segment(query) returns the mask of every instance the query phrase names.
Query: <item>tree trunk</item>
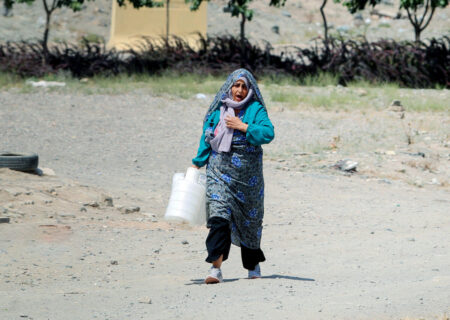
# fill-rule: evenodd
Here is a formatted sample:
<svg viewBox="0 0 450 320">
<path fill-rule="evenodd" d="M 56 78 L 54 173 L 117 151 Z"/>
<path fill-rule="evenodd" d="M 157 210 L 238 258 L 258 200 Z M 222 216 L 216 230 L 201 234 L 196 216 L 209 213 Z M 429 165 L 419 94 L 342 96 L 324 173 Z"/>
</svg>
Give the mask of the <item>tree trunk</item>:
<svg viewBox="0 0 450 320">
<path fill-rule="evenodd" d="M 46 11 L 46 22 L 43 40 L 42 44 L 43 46 L 44 54 L 46 61 L 49 53 L 48 46 L 49 31 L 50 27 L 50 23 L 52 11 L 48 11 L 47 13 Z"/>
<path fill-rule="evenodd" d="M 324 35 L 325 41 L 328 47 L 328 27 L 326 17 L 324 11 L 325 6 L 328 0 L 323 0 L 323 2 L 320 8 L 320 11 L 323 19 L 324 27 Z"/>
<path fill-rule="evenodd" d="M 170 30 L 169 32 L 170 13 L 169 15 L 170 12 L 169 8 L 170 4 L 170 0 L 166 0 L 166 44 L 168 47 L 169 41 Z"/>
<path fill-rule="evenodd" d="M 420 38 L 421 30 L 420 26 L 414 26 L 415 36 L 415 41 L 417 44 L 420 43 Z"/>
<path fill-rule="evenodd" d="M 241 51 L 241 67 L 244 68 L 246 64 L 246 58 L 245 39 L 245 27 L 246 17 L 244 13 L 241 13 L 240 33 Z"/>
</svg>

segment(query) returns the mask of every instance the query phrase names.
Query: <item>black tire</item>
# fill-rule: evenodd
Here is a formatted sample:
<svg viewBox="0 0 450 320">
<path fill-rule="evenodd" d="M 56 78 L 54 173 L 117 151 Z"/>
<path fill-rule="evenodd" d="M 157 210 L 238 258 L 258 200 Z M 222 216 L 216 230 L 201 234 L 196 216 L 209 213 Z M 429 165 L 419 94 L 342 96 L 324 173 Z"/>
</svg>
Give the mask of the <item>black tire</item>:
<svg viewBox="0 0 450 320">
<path fill-rule="evenodd" d="M 38 154 L 19 154 L 7 152 L 0 152 L 0 168 L 9 168 L 14 170 L 23 171 L 35 171 L 38 167 Z"/>
</svg>

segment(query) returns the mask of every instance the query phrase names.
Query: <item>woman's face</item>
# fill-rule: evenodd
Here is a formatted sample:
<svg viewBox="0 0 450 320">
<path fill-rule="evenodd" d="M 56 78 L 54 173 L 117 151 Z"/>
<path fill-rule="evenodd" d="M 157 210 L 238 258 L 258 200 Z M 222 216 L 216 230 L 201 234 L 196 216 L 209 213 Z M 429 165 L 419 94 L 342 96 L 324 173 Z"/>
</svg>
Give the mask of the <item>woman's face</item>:
<svg viewBox="0 0 450 320">
<path fill-rule="evenodd" d="M 239 102 L 245 99 L 248 93 L 248 89 L 244 81 L 242 80 L 237 80 L 233 85 L 231 89 L 232 97 L 234 101 Z"/>
</svg>

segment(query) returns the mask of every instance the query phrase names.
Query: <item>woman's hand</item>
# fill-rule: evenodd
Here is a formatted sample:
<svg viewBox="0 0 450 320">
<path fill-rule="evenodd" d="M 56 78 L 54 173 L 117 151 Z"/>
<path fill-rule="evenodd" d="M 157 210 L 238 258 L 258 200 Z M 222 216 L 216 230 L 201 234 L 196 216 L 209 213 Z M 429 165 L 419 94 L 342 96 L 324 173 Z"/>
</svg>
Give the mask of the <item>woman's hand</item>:
<svg viewBox="0 0 450 320">
<path fill-rule="evenodd" d="M 226 126 L 229 128 L 236 129 L 245 133 L 247 132 L 248 125 L 242 122 L 239 117 L 235 117 L 227 116 L 225 119 Z"/>
</svg>

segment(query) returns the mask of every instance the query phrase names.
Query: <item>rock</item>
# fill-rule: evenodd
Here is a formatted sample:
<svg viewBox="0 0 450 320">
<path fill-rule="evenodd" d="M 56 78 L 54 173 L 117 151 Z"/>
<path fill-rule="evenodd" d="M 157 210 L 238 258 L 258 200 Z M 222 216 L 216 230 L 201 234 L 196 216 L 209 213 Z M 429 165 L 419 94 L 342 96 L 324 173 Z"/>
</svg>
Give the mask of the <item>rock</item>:
<svg viewBox="0 0 450 320">
<path fill-rule="evenodd" d="M 340 160 L 333 165 L 333 167 L 342 171 L 351 172 L 356 172 L 356 168 L 358 164 L 358 162 L 347 159 L 343 159 L 345 160 Z"/>
<path fill-rule="evenodd" d="M 138 212 L 140 211 L 140 207 L 136 206 L 130 206 L 128 207 L 123 207 L 120 209 L 121 213 L 126 214 L 135 213 L 133 212 Z"/>
<path fill-rule="evenodd" d="M 118 265 L 118 261 L 116 260 L 111 260 L 110 263 L 112 265 Z"/>
<path fill-rule="evenodd" d="M 181 243 L 184 245 L 186 245 L 190 243 L 186 240 L 183 240 Z"/>
<path fill-rule="evenodd" d="M 344 26 L 340 26 L 335 29 L 340 33 L 348 33 L 350 29 L 350 27 L 346 25 L 342 25 Z"/>
<path fill-rule="evenodd" d="M 86 83 L 89 82 L 89 79 L 87 78 L 83 78 L 79 80 L 81 84 L 82 83 Z"/>
<path fill-rule="evenodd" d="M 434 178 L 430 181 L 431 186 L 432 185 L 440 185 L 440 183 L 438 179 Z"/>
<path fill-rule="evenodd" d="M 423 187 L 423 182 L 419 179 L 417 179 L 414 183 L 414 185 L 420 188 Z"/>
<path fill-rule="evenodd" d="M 95 201 L 93 201 L 91 202 L 82 204 L 85 206 L 88 206 L 96 208 L 99 207 L 99 203 Z"/>
<path fill-rule="evenodd" d="M 275 25 L 271 27 L 271 31 L 275 33 L 275 34 L 279 34 L 280 33 L 280 29 L 278 25 Z"/>
<path fill-rule="evenodd" d="M 59 217 L 64 218 L 73 218 L 77 217 L 73 214 L 67 213 L 62 213 L 58 214 Z"/>
<path fill-rule="evenodd" d="M 54 171 L 52 169 L 48 168 L 41 168 L 42 175 L 50 176 L 54 176 L 56 175 Z"/>
<path fill-rule="evenodd" d="M 87 209 L 85 207 L 81 207 L 80 210 L 80 212 L 87 212 Z"/>
<path fill-rule="evenodd" d="M 359 13 L 354 14 L 354 16 L 353 16 L 355 20 L 363 20 L 363 16 L 362 14 L 358 12 Z"/>
<path fill-rule="evenodd" d="M 291 18 L 291 14 L 287 11 L 282 11 L 281 14 L 286 17 Z"/>
<path fill-rule="evenodd" d="M 0 223 L 10 223 L 10 218 L 8 217 L 0 217 Z"/>
<path fill-rule="evenodd" d="M 206 95 L 202 93 L 197 93 L 195 97 L 196 97 L 196 99 L 202 100 L 206 99 Z"/>
<path fill-rule="evenodd" d="M 108 207 L 113 207 L 114 205 L 113 206 L 113 201 L 112 197 L 111 197 L 107 195 L 102 195 L 101 199 L 101 203 L 102 202 Z"/>
<path fill-rule="evenodd" d="M 396 152 L 391 150 L 389 150 L 384 153 L 387 155 L 396 155 Z"/>
<path fill-rule="evenodd" d="M 395 112 L 404 112 L 405 110 L 400 100 L 393 100 L 390 106 L 389 105 L 389 110 Z"/>
<path fill-rule="evenodd" d="M 152 304 L 152 300 L 148 297 L 142 297 L 144 298 L 140 298 L 138 301 L 139 303 L 146 304 Z"/>
</svg>

